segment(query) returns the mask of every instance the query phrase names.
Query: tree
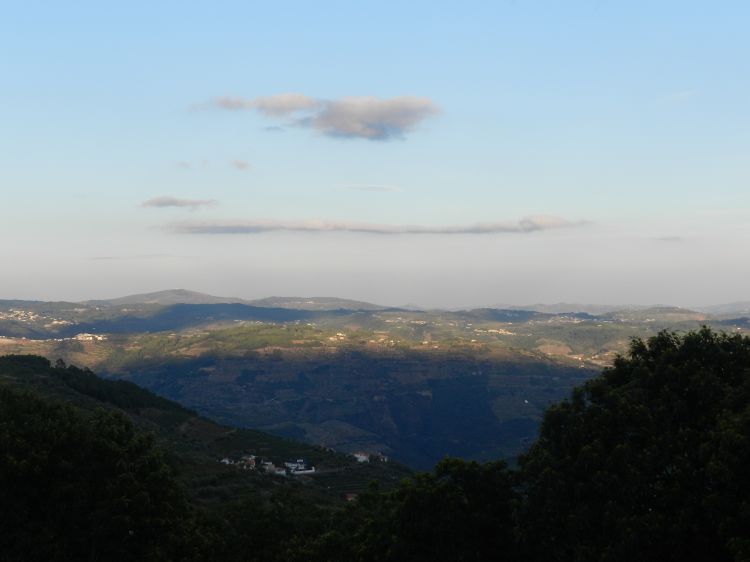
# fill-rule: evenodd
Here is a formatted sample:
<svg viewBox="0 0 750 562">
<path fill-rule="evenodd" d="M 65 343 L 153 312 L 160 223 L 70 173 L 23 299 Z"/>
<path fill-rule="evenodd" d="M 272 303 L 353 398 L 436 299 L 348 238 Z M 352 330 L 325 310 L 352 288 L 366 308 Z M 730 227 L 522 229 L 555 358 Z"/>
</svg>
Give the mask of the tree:
<svg viewBox="0 0 750 562">
<path fill-rule="evenodd" d="M 404 481 L 392 491 L 384 492 L 374 489 L 363 494 L 341 514 L 332 529 L 318 538 L 313 548 L 305 551 L 304 560 L 346 560 L 364 562 L 409 560 L 414 562 L 516 560 L 515 527 L 513 517 L 516 495 L 513 489 L 513 475 L 502 462 L 482 464 L 449 458 L 438 463 L 433 474 L 425 473 Z"/>
<path fill-rule="evenodd" d="M 571 399 L 547 409 L 538 440 L 520 462 L 526 498 L 522 519 L 526 547 L 540 560 L 581 561 L 621 561 L 637 559 L 668 561 L 750 560 L 750 478 L 746 469 L 750 460 L 750 338 L 717 334 L 706 328 L 680 336 L 665 331 L 647 341 L 633 340 L 628 355 L 617 359 L 612 367 L 574 392 Z"/>
<path fill-rule="evenodd" d="M 123 413 L 100 410 L 89 417 L 69 405 L 47 403 L 31 393 L 0 387 L 0 549 L 4 560 L 14 561 L 99 560 L 116 561 L 137 560 L 174 560 L 187 517 L 186 505 L 174 477 L 155 446 L 151 436 L 138 431 Z"/>
</svg>

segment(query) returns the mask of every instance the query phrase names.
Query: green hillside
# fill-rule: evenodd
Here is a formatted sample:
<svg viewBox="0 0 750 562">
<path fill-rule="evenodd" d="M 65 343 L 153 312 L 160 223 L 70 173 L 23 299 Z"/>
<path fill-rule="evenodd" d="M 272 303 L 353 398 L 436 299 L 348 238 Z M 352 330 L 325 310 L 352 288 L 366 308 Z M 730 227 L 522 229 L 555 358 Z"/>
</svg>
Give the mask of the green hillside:
<svg viewBox="0 0 750 562">
<path fill-rule="evenodd" d="M 312 494 L 336 501 L 344 494 L 360 492 L 375 480 L 388 487 L 409 472 L 394 462 L 358 463 L 353 457 L 262 432 L 220 425 L 192 411 L 129 382 L 101 379 L 89 370 L 59 364 L 53 367 L 45 358 L 33 356 L 2 356 L 0 360 L 0 385 L 30 391 L 46 400 L 65 403 L 89 412 L 101 409 L 123 412 L 141 429 L 154 435 L 193 499 L 203 502 L 216 502 L 240 497 L 258 490 L 276 486 L 302 486 Z M 285 461 L 303 458 L 317 470 L 316 474 L 284 480 L 256 471 L 243 470 L 217 462 L 222 458 L 238 459 L 244 455 L 253 455 L 282 467 Z"/>
</svg>

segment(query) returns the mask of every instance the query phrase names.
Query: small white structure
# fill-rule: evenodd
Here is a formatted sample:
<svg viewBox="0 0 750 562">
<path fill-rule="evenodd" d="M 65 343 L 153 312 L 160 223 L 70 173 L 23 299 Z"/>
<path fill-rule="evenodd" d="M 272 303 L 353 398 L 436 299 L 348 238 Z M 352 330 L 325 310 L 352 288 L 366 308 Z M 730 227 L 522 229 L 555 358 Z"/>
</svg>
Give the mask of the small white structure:
<svg viewBox="0 0 750 562">
<path fill-rule="evenodd" d="M 364 452 L 354 452 L 352 455 L 354 456 L 357 461 L 357 462 L 362 463 L 370 462 L 370 456 L 368 453 Z"/>
<path fill-rule="evenodd" d="M 298 459 L 295 461 L 287 461 L 283 464 L 291 471 L 300 470 L 304 470 L 306 467 L 306 463 L 304 459 Z"/>
<path fill-rule="evenodd" d="M 315 468 L 307 465 L 307 462 L 303 459 L 297 459 L 294 461 L 288 461 L 284 463 L 289 472 L 294 475 L 309 474 L 315 473 Z"/>
<path fill-rule="evenodd" d="M 107 336 L 94 334 L 87 333 L 76 334 L 73 339 L 79 341 L 105 341 Z"/>
</svg>

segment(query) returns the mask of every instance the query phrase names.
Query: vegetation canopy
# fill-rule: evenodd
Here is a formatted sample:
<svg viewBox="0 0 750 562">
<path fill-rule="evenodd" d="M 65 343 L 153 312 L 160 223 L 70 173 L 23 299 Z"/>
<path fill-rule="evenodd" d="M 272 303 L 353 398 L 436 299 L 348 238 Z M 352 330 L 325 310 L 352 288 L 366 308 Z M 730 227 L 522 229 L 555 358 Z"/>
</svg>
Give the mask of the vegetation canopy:
<svg viewBox="0 0 750 562">
<path fill-rule="evenodd" d="M 548 409 L 538 440 L 520 461 L 525 495 L 521 520 L 527 547 L 546 560 L 631 560 L 637 556 L 655 560 L 744 560 L 750 558 L 750 480 L 746 470 L 750 457 L 750 338 L 715 333 L 705 328 L 682 336 L 664 331 L 646 342 L 634 339 L 628 355 L 617 359 L 613 367 L 573 392 L 572 398 Z"/>
<path fill-rule="evenodd" d="M 664 331 L 646 341 L 634 339 L 628 352 L 600 375 L 575 390 L 570 398 L 547 409 L 538 439 L 512 470 L 503 462 L 480 463 L 446 458 L 430 473 L 417 474 L 386 490 L 375 485 L 350 502 L 329 502 L 294 484 L 261 489 L 238 500 L 206 504 L 194 501 L 170 469 L 154 440 L 138 429 L 116 405 L 136 399 L 129 386 L 121 397 L 97 389 L 96 377 L 89 372 L 74 383 L 90 394 L 108 399 L 109 411 L 82 412 L 80 408 L 48 401 L 23 390 L 0 386 L 0 515 L 4 527 L 0 547 L 7 560 L 126 560 L 221 560 L 397 561 L 401 560 L 460 561 L 502 560 L 575 562 L 648 560 L 681 561 L 750 561 L 750 480 L 746 468 L 750 462 L 750 339 L 704 329 L 682 335 Z M 0 376 L 14 369 L 23 373 L 22 381 L 51 367 L 38 357 L 0 359 Z M 68 373 L 69 367 L 51 370 Z"/>
<path fill-rule="evenodd" d="M 187 509 L 182 491 L 151 437 L 135 429 L 131 421 L 121 412 L 100 410 L 88 417 L 69 405 L 47 403 L 30 393 L 0 387 L 0 521 L 3 531 L 0 535 L 0 548 L 4 560 L 168 560 L 174 555 L 181 540 L 180 531 Z"/>
</svg>

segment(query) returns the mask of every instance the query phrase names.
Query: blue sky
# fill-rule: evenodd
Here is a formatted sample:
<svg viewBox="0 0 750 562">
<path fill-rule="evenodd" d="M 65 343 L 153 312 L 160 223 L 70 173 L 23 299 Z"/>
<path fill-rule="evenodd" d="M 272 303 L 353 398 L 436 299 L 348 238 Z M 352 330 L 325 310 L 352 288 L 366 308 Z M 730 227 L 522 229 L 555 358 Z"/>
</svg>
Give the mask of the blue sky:
<svg viewBox="0 0 750 562">
<path fill-rule="evenodd" d="M 569 301 L 698 304 L 748 299 L 750 227 L 750 111 L 749 5 L 745 2 L 533 1 L 499 2 L 122 2 L 4 2 L 0 28 L 0 192 L 3 208 L 1 259 L 10 265 L 0 278 L 0 297 L 82 299 L 177 287 L 248 297 L 272 295 L 335 295 L 395 304 L 410 302 L 439 306 Z"/>
</svg>

